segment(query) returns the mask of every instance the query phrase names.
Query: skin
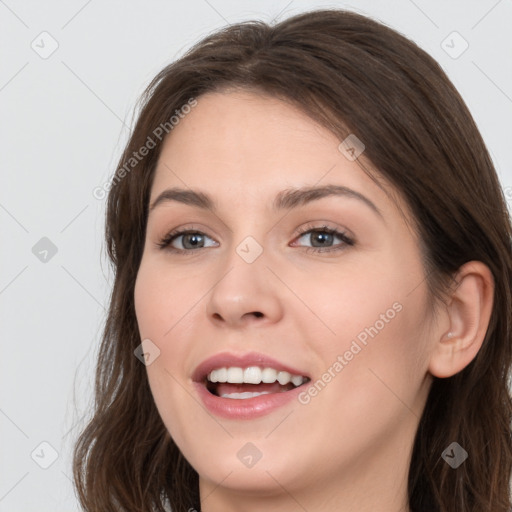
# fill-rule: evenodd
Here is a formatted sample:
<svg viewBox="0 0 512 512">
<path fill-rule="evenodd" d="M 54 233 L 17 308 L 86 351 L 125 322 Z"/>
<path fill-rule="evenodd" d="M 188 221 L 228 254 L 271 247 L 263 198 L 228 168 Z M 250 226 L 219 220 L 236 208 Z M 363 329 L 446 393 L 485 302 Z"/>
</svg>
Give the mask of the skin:
<svg viewBox="0 0 512 512">
<path fill-rule="evenodd" d="M 408 511 L 406 483 L 414 437 L 433 376 L 448 377 L 463 369 L 476 355 L 482 343 L 492 308 L 492 278 L 488 268 L 478 262 L 469 262 L 458 272 L 459 283 L 446 303 L 432 316 L 418 242 L 410 226 L 410 212 L 395 190 L 398 205 L 363 172 L 357 161 L 349 161 L 338 149 L 341 140 L 295 108 L 275 98 L 244 91 L 209 93 L 198 98 L 198 105 L 176 126 L 164 143 L 151 191 L 150 204 L 168 187 L 179 186 L 209 193 L 218 205 L 214 212 L 174 201 L 162 203 L 149 213 L 146 242 L 135 288 L 136 313 L 141 339 L 151 339 L 161 353 L 147 368 L 152 394 L 166 428 L 200 477 L 201 509 L 208 512 L 250 511 Z M 256 420 L 233 420 L 214 417 L 202 406 L 190 377 L 198 364 L 216 353 L 227 351 L 240 354 L 255 350 L 309 373 L 314 383 L 326 373 L 364 329 L 372 326 L 397 302 L 402 308 L 306 405 L 294 401 Z M 289 187 L 343 185 L 365 195 L 381 212 L 382 217 L 356 198 L 329 196 L 289 211 L 274 212 L 270 206 L 277 193 Z M 193 229 L 205 234 L 205 249 L 192 249 L 185 255 L 158 248 L 157 243 L 174 228 Z M 335 237 L 330 245 L 342 249 L 330 252 L 307 252 L 317 239 L 297 232 L 299 228 L 318 229 L 324 224 L 348 233 L 356 242 L 351 247 Z M 235 249 L 249 235 L 264 249 L 253 263 L 245 262 Z M 245 467 L 236 454 L 248 441 L 254 444 L 263 456 L 252 468 Z M 187 237 L 177 237 L 173 246 L 182 249 Z"/>
</svg>

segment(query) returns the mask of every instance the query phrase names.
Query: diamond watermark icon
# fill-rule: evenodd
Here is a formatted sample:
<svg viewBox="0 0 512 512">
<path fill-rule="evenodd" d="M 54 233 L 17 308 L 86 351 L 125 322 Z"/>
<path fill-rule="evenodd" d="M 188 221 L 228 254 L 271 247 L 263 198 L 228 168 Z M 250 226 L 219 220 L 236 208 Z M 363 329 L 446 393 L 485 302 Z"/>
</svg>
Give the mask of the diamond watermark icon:
<svg viewBox="0 0 512 512">
<path fill-rule="evenodd" d="M 41 58 L 46 60 L 59 48 L 59 44 L 55 38 L 50 34 L 46 31 L 42 31 L 31 43 L 31 47 Z"/>
<path fill-rule="evenodd" d="M 468 457 L 468 453 L 456 442 L 452 442 L 443 452 L 441 456 L 445 461 L 447 463 L 454 469 L 458 468 Z"/>
<path fill-rule="evenodd" d="M 467 41 L 461 34 L 456 31 L 452 31 L 441 43 L 441 48 L 453 59 L 457 59 L 468 49 L 469 45 Z"/>
<path fill-rule="evenodd" d="M 355 134 L 351 134 L 346 138 L 339 144 L 338 149 L 349 161 L 354 161 L 365 151 L 365 145 Z"/>
<path fill-rule="evenodd" d="M 160 350 L 156 344 L 149 339 L 144 339 L 140 345 L 134 350 L 134 354 L 144 365 L 148 366 L 154 362 L 160 355 Z"/>
<path fill-rule="evenodd" d="M 43 263 L 49 262 L 58 251 L 57 247 L 48 237 L 42 237 L 32 248 L 32 253 Z"/>
<path fill-rule="evenodd" d="M 237 246 L 236 251 L 238 255 L 248 263 L 252 263 L 261 255 L 263 251 L 263 247 L 252 237 L 248 236 Z"/>
<path fill-rule="evenodd" d="M 53 447 L 49 442 L 43 441 L 31 452 L 31 458 L 43 469 L 48 469 L 58 458 L 59 454 Z"/>
<path fill-rule="evenodd" d="M 237 453 L 237 457 L 246 467 L 251 468 L 262 458 L 262 452 L 252 443 L 248 441 Z"/>
</svg>

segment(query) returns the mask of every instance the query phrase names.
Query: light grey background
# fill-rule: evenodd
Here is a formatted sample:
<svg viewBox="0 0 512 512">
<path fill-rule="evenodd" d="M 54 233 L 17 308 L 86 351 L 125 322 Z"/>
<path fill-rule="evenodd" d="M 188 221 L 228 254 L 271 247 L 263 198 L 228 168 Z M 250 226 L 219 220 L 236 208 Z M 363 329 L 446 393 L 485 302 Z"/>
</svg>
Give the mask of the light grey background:
<svg viewBox="0 0 512 512">
<path fill-rule="evenodd" d="M 0 365 L 0 512 L 79 510 L 71 481 L 71 447 L 90 409 L 94 366 L 112 279 L 103 248 L 104 202 L 93 197 L 95 187 L 102 186 L 113 172 L 130 128 L 134 103 L 153 75 L 205 35 L 227 24 L 253 18 L 278 20 L 315 7 L 345 7 L 379 19 L 417 42 L 440 63 L 466 101 L 487 144 L 508 197 L 512 200 L 512 2 L 506 0 L 438 1 L 416 0 L 333 2 L 286 0 L 276 1 L 192 0 L 183 2 L 99 0 L 59 2 L 0 0 L 2 58 L 0 69 L 0 149 L 2 180 L 0 191 L 0 220 L 2 232 L 2 256 L 0 268 L 0 296 L 2 355 Z M 44 253 L 46 236 L 58 251 Z M 458 57 L 466 40 L 468 49 Z"/>
</svg>

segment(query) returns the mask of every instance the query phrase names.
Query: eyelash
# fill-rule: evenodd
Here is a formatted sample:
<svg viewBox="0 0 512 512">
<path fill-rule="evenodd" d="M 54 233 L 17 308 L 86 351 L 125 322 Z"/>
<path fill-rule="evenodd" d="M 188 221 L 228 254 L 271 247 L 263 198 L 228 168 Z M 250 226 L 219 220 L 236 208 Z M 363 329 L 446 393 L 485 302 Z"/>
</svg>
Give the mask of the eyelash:
<svg viewBox="0 0 512 512">
<path fill-rule="evenodd" d="M 343 245 L 325 248 L 319 247 L 302 247 L 307 252 L 317 253 L 332 252 L 343 250 L 347 246 L 353 246 L 355 243 L 353 239 L 348 236 L 345 232 L 341 232 L 336 229 L 324 225 L 315 227 L 307 226 L 298 231 L 297 238 L 300 238 L 304 235 L 310 233 L 327 233 L 335 236 L 342 240 Z M 157 243 L 155 244 L 162 250 L 168 250 L 174 253 L 185 255 L 185 253 L 189 255 L 201 249 L 205 249 L 207 247 L 201 247 L 197 249 L 178 249 L 170 245 L 174 240 L 180 236 L 188 234 L 198 234 L 204 236 L 209 236 L 200 231 L 192 229 L 187 229 L 183 230 L 175 230 L 170 232 Z"/>
</svg>

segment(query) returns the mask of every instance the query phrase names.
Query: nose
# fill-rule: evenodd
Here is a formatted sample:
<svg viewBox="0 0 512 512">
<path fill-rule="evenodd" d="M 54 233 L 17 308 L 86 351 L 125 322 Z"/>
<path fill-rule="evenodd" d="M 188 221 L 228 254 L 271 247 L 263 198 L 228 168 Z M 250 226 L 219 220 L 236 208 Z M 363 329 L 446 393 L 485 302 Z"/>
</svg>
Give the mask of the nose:
<svg viewBox="0 0 512 512">
<path fill-rule="evenodd" d="M 268 261 L 265 255 L 265 251 L 253 262 L 246 261 L 234 250 L 228 259 L 227 258 L 218 279 L 214 285 L 207 299 L 206 312 L 209 320 L 216 325 L 237 328 L 242 328 L 249 325 L 262 325 L 278 322 L 283 314 L 283 303 L 280 295 L 283 291 L 283 284 L 276 278 L 275 269 L 270 269 L 267 265 Z"/>
</svg>

